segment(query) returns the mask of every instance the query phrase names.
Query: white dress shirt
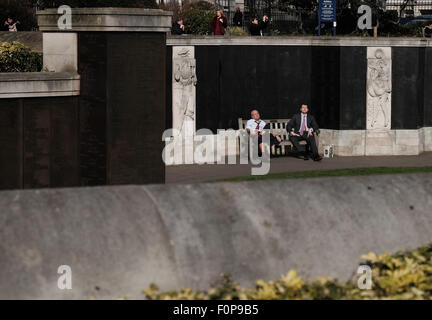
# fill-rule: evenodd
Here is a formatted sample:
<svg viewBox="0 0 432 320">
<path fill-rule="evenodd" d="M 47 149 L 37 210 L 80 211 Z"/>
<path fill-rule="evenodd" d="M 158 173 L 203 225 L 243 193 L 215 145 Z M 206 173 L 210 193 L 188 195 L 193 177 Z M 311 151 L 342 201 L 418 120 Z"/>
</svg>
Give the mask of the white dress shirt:
<svg viewBox="0 0 432 320">
<path fill-rule="evenodd" d="M 309 115 L 301 113 L 301 118 L 300 131 L 303 126 L 303 123 L 305 123 L 306 128 L 305 132 L 308 132 L 309 130 L 308 126 L 307 125 L 307 116 Z M 311 127 L 311 131 L 313 132 L 313 130 Z"/>
<path fill-rule="evenodd" d="M 259 127 L 258 132 L 261 132 L 264 128 L 266 124 L 265 121 L 261 120 L 259 120 L 250 119 L 247 123 L 245 128 L 251 130 L 251 131 L 256 129 L 259 124 Z"/>
</svg>

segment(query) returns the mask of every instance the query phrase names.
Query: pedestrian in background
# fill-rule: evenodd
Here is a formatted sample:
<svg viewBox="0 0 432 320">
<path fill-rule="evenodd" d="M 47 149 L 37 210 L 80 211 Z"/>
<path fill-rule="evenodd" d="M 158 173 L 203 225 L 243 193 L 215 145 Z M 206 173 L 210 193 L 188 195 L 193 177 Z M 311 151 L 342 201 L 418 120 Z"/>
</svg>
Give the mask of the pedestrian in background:
<svg viewBox="0 0 432 320">
<path fill-rule="evenodd" d="M 174 35 L 180 35 L 185 34 L 185 26 L 184 26 L 182 18 L 178 18 L 176 22 L 173 23 L 171 33 Z"/>
<path fill-rule="evenodd" d="M 432 22 L 431 24 L 427 26 L 423 29 L 423 33 L 424 37 L 428 37 L 431 38 L 432 34 Z"/>
<path fill-rule="evenodd" d="M 223 11 L 219 10 L 216 12 L 216 16 L 213 19 L 211 25 L 213 33 L 213 34 L 218 36 L 221 35 L 223 36 L 225 33 L 225 29 L 227 26 L 227 20 L 223 13 Z"/>
<path fill-rule="evenodd" d="M 261 31 L 260 29 L 261 36 L 269 34 L 268 33 L 268 26 L 270 22 L 270 20 L 267 15 L 264 15 L 260 23 L 261 25 Z"/>
<path fill-rule="evenodd" d="M 14 22 L 12 18 L 9 17 L 4 23 L 5 26 L 7 26 L 9 31 L 12 32 L 16 32 L 18 31 L 16 25 L 19 24 L 19 21 Z"/>
<path fill-rule="evenodd" d="M 241 12 L 239 7 L 237 7 L 233 19 L 233 25 L 236 27 L 242 27 L 243 25 L 243 13 Z"/>
<path fill-rule="evenodd" d="M 269 21 L 269 17 L 268 19 L 267 15 L 264 15 L 262 20 L 258 20 L 258 17 L 253 17 L 250 24 L 249 29 L 251 35 L 254 36 L 263 36 L 263 35 L 267 28 Z"/>
</svg>

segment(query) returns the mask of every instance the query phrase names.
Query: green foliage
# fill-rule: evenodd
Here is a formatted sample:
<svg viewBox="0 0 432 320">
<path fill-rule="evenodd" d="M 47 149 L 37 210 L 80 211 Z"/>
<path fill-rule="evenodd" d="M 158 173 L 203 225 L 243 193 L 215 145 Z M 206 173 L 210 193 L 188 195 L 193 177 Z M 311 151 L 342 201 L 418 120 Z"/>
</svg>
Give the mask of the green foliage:
<svg viewBox="0 0 432 320">
<path fill-rule="evenodd" d="M 40 8 L 57 8 L 62 5 L 68 5 L 71 7 L 79 8 L 90 7 L 126 7 L 149 8 L 156 8 L 157 6 L 155 0 L 40 0 Z"/>
<path fill-rule="evenodd" d="M 229 30 L 229 35 L 232 36 L 246 36 L 249 34 L 243 28 L 239 27 L 231 27 Z"/>
<path fill-rule="evenodd" d="M 199 35 L 206 35 L 211 34 L 211 22 L 215 15 L 214 11 L 210 10 L 207 10 L 199 8 L 190 8 L 185 15 L 184 20 L 185 26 L 187 33 Z"/>
<path fill-rule="evenodd" d="M 173 12 L 173 22 L 179 19 L 183 19 L 184 24 L 186 33 L 191 34 L 202 35 L 206 35 L 211 34 L 211 22 L 216 14 L 216 9 L 214 5 L 207 1 L 200 0 L 196 1 L 191 1 L 185 0 L 182 6 L 180 6 L 176 3 L 170 3 L 162 4 L 158 7 L 164 10 L 171 11 Z"/>
<path fill-rule="evenodd" d="M 18 42 L 14 42 L 10 43 L 6 42 L 0 42 L 0 72 L 37 72 L 41 71 L 42 67 L 42 54 L 33 51 L 28 47 Z"/>
<path fill-rule="evenodd" d="M 37 0 L 14 0 L 4 1 L 0 0 L 0 25 L 3 27 L 0 29 L 7 31 L 7 27 L 4 29 L 4 23 L 8 17 L 20 22 L 17 26 L 19 31 L 31 31 L 37 28 L 37 23 L 35 13 Z"/>
<path fill-rule="evenodd" d="M 209 300 L 234 300 L 238 299 L 265 300 L 306 299 L 428 299 L 432 299 L 432 244 L 412 251 L 401 251 L 395 254 L 386 253 L 378 256 L 373 253 L 369 253 L 362 257 L 363 263 L 372 266 L 372 290 L 359 290 L 356 278 L 344 283 L 328 278 L 320 277 L 311 282 L 306 282 L 300 278 L 295 270 L 290 271 L 278 280 L 266 282 L 258 279 L 254 288 L 241 288 L 228 274 L 222 275 L 220 284 L 215 288 L 208 291 L 194 291 L 190 289 L 183 289 L 179 291 L 160 292 L 159 288 L 153 284 L 147 289 L 143 291 L 147 299 L 171 299 L 194 300 L 200 299 Z"/>
<path fill-rule="evenodd" d="M 216 8 L 209 2 L 201 0 L 196 1 L 188 1 L 184 3 L 181 12 L 181 16 L 183 17 L 185 26 L 186 32 L 190 34 L 203 35 L 211 34 L 211 22 L 215 15 Z"/>
<path fill-rule="evenodd" d="M 161 4 L 159 4 L 159 8 L 166 11 L 170 11 L 173 13 L 172 18 L 172 22 L 175 22 L 179 20 L 177 19 L 183 18 L 182 15 L 181 10 L 182 12 L 182 6 L 177 2 L 165 2 Z"/>
<path fill-rule="evenodd" d="M 373 26 L 378 26 L 378 32 L 379 36 L 421 36 L 421 28 L 413 26 L 407 27 L 399 24 L 399 18 L 397 12 L 393 11 L 385 11 L 385 1 L 377 0 L 337 0 L 337 20 L 338 24 L 337 31 L 338 35 L 347 34 L 363 36 L 373 36 L 373 30 L 362 31 L 357 29 L 357 21 L 360 15 L 357 12 L 359 6 L 364 4 L 370 6 L 372 10 L 373 20 Z M 302 23 L 297 28 L 299 33 L 303 33 L 316 34 L 318 1 L 314 0 L 281 0 L 277 3 L 279 9 L 301 15 Z M 327 23 L 325 28 L 321 33 L 331 35 L 331 24 Z M 287 30 L 291 33 L 296 33 L 291 30 Z"/>
<path fill-rule="evenodd" d="M 215 6 L 211 3 L 207 1 L 203 0 L 193 0 L 195 1 L 190 1 L 183 5 L 186 6 L 186 10 L 188 7 L 193 9 L 212 10 L 216 10 Z"/>
</svg>

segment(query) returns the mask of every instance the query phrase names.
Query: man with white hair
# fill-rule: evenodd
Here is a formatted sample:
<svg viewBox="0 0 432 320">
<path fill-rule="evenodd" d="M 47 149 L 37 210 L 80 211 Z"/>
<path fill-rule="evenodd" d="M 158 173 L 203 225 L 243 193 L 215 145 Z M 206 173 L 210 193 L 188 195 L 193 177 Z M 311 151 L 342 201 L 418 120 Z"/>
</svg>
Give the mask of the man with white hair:
<svg viewBox="0 0 432 320">
<path fill-rule="evenodd" d="M 248 133 L 254 135 L 252 134 L 257 134 L 258 136 L 258 141 L 261 152 L 263 152 L 264 148 L 262 141 L 262 137 L 266 125 L 265 121 L 261 120 L 259 111 L 255 109 L 251 111 L 251 119 L 247 121 L 246 128 L 245 128 Z M 280 143 L 282 140 L 279 136 L 275 136 L 274 134 L 270 135 L 270 141 L 271 145 Z"/>
</svg>

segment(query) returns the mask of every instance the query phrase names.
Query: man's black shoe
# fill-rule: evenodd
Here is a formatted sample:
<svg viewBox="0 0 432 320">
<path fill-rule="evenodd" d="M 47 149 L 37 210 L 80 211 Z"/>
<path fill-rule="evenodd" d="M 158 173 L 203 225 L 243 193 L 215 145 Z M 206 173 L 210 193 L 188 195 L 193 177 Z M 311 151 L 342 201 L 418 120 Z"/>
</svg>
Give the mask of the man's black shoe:
<svg viewBox="0 0 432 320">
<path fill-rule="evenodd" d="M 316 161 L 321 161 L 323 158 L 320 156 L 315 157 L 313 160 Z"/>
<path fill-rule="evenodd" d="M 309 160 L 309 156 L 307 155 L 305 155 L 303 159 L 306 161 Z"/>
</svg>

